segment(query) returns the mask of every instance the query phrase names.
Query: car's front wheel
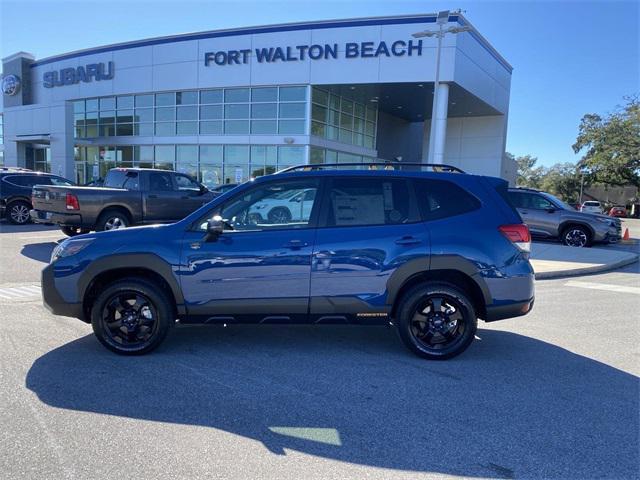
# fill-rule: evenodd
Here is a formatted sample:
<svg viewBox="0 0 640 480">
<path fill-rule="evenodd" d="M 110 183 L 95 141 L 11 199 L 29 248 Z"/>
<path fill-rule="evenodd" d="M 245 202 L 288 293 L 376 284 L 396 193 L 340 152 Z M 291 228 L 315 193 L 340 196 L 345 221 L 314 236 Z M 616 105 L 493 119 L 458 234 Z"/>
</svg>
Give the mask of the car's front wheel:
<svg viewBox="0 0 640 480">
<path fill-rule="evenodd" d="M 590 246 L 591 242 L 591 235 L 587 228 L 578 225 L 567 227 L 563 232 L 562 237 L 562 241 L 565 245 L 575 247 L 586 247 Z"/>
<path fill-rule="evenodd" d="M 134 278 L 129 278 L 114 282 L 103 289 L 93 304 L 91 311 L 91 321 L 94 333 L 100 342 L 107 348 L 116 353 L 126 355 L 135 355 L 147 353 L 158 347 L 165 338 L 175 322 L 174 310 L 165 292 L 146 280 Z"/>
<path fill-rule="evenodd" d="M 474 308 L 469 298 L 463 291 L 452 285 L 445 283 L 424 283 L 413 288 L 404 295 L 397 310 L 396 319 L 399 334 L 406 347 L 418 356 L 429 359 L 446 359 L 454 357 L 466 350 L 473 340 L 477 329 L 477 319 Z"/>
<path fill-rule="evenodd" d="M 7 208 L 7 216 L 10 223 L 20 225 L 26 224 L 30 222 L 30 212 L 31 206 L 27 202 L 23 201 L 14 201 L 9 204 Z"/>
</svg>

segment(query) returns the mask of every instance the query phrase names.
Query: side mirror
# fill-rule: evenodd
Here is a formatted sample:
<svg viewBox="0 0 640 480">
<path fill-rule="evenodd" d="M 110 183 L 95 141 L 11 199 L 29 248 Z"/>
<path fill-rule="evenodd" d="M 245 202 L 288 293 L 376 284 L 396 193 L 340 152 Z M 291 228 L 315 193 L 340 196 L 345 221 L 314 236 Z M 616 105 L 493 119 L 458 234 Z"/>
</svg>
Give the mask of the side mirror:
<svg viewBox="0 0 640 480">
<path fill-rule="evenodd" d="M 221 217 L 217 215 L 207 221 L 207 228 L 206 232 L 205 241 L 217 241 L 218 237 L 223 233 L 224 229 L 225 223 Z"/>
<path fill-rule="evenodd" d="M 205 185 L 201 184 L 200 183 L 199 190 L 201 195 L 202 195 L 206 194 L 209 190 L 208 189 Z"/>
</svg>

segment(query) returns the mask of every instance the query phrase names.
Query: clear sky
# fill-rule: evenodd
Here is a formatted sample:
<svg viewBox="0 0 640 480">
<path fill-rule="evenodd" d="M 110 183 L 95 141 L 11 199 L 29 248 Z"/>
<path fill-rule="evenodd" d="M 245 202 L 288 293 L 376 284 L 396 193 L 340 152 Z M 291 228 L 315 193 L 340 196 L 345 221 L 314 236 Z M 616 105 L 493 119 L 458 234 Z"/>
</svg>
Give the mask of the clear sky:
<svg viewBox="0 0 640 480">
<path fill-rule="evenodd" d="M 0 56 L 4 57 L 21 50 L 32 53 L 38 58 L 101 45 L 150 37 L 214 29 L 312 20 L 436 12 L 440 10 L 461 8 L 472 23 L 513 66 L 507 150 L 517 155 L 533 154 L 544 164 L 579 160 L 571 150 L 582 115 L 586 113 L 607 113 L 623 102 L 623 96 L 640 92 L 639 54 L 640 0 L 587 2 L 581 1 L 460 1 L 324 0 L 272 1 L 110 0 L 54 1 L 0 0 Z"/>
</svg>

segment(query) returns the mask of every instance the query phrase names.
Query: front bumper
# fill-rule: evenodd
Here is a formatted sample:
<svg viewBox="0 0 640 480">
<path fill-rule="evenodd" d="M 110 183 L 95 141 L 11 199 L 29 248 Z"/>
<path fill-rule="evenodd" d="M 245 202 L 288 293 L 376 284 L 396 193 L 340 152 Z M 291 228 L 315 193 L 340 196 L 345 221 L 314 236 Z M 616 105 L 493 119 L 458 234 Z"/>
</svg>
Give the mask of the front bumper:
<svg viewBox="0 0 640 480">
<path fill-rule="evenodd" d="M 54 265 L 50 264 L 42 270 L 41 277 L 41 282 L 44 306 L 52 313 L 56 315 L 78 318 L 86 322 L 81 302 L 76 303 L 72 303 L 65 301 L 56 288 L 54 277 Z"/>
<path fill-rule="evenodd" d="M 30 214 L 31 220 L 35 223 L 57 224 L 63 226 L 75 226 L 79 227 L 82 226 L 82 217 L 78 214 L 51 212 L 33 209 L 35 210 L 30 210 Z"/>
</svg>

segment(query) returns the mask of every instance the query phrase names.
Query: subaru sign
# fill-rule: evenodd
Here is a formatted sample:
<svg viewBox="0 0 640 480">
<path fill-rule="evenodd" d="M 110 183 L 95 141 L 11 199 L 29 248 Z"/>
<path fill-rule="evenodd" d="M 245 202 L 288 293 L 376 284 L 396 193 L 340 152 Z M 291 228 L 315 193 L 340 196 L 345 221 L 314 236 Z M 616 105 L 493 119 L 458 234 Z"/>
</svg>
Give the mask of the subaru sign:
<svg viewBox="0 0 640 480">
<path fill-rule="evenodd" d="M 103 80 L 111 80 L 114 76 L 114 62 L 110 61 L 106 63 L 97 63 L 71 68 L 64 68 L 58 71 L 45 72 L 43 76 L 43 87 L 50 88 L 60 86 L 76 84 L 80 82 L 88 83 L 94 80 L 98 81 Z"/>
</svg>

